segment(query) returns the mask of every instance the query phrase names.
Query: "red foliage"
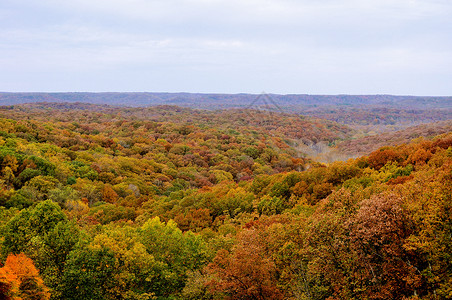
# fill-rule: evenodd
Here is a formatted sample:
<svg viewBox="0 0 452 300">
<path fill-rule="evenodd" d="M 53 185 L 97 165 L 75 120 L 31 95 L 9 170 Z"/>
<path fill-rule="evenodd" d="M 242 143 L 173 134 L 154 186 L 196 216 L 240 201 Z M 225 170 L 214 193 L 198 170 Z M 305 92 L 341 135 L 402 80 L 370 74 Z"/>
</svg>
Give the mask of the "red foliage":
<svg viewBox="0 0 452 300">
<path fill-rule="evenodd" d="M 421 284 L 421 277 L 412 264 L 415 260 L 413 254 L 403 248 L 405 239 L 409 237 L 411 233 L 410 226 L 401 205 L 402 199 L 393 194 L 382 194 L 363 201 L 361 207 L 352 221 L 350 236 L 354 247 L 358 250 L 360 266 L 360 273 L 365 271 L 361 280 L 367 281 L 368 285 L 364 293 L 366 299 L 399 299 L 412 295 L 413 291 Z"/>
<path fill-rule="evenodd" d="M 207 269 L 214 279 L 208 282 L 207 284 L 212 292 L 221 292 L 227 294 L 227 299 L 254 299 L 258 300 L 269 299 L 283 299 L 283 294 L 278 288 L 276 284 L 277 276 L 277 271 L 274 262 L 269 258 L 259 240 L 257 232 L 253 228 L 242 232 L 239 236 L 239 242 L 233 249 L 231 253 L 224 249 L 219 251 L 213 261 Z"/>
<path fill-rule="evenodd" d="M 386 163 L 391 162 L 396 162 L 400 160 L 400 155 L 393 149 L 392 148 L 388 149 L 383 148 L 381 149 L 371 153 L 369 156 L 368 161 L 370 167 L 375 169 L 378 170 L 386 164 Z"/>
</svg>

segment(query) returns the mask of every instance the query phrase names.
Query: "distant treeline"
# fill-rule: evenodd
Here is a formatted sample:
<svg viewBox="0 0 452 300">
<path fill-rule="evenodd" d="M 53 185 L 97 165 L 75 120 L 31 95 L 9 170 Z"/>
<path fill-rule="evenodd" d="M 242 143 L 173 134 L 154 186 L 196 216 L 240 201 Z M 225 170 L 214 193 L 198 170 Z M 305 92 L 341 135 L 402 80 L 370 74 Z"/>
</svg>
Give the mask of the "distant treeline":
<svg viewBox="0 0 452 300">
<path fill-rule="evenodd" d="M 96 104 L 105 104 L 138 107 L 143 106 L 168 104 L 188 107 L 209 109 L 236 108 L 242 107 L 280 110 L 329 106 L 360 107 L 365 106 L 419 109 L 452 109 L 452 97 L 401 96 L 387 95 L 324 95 L 290 94 L 286 95 L 272 94 L 213 94 L 191 93 L 163 93 L 141 92 L 110 92 L 90 93 L 86 92 L 44 93 L 35 92 L 23 93 L 13 93 L 1 92 L 0 97 L 0 104 L 7 105 L 37 102 L 82 102 Z"/>
</svg>

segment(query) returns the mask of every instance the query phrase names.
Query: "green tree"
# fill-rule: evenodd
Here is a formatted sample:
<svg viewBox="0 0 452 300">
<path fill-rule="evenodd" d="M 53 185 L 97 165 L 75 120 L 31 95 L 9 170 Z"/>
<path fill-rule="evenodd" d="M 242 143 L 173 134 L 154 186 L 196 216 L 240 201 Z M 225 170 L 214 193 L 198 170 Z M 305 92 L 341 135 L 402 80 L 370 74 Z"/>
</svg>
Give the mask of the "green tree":
<svg viewBox="0 0 452 300">
<path fill-rule="evenodd" d="M 190 232 L 182 233 L 175 222 L 171 220 L 166 224 L 157 217 L 147 221 L 139 230 L 139 235 L 142 243 L 148 252 L 153 255 L 156 261 L 163 264 L 152 284 L 152 289 L 158 297 L 167 297 L 181 292 L 185 285 L 189 271 L 194 271 L 199 269 L 205 265 L 209 257 L 209 253 L 205 244 L 201 237 Z"/>
<path fill-rule="evenodd" d="M 61 291 L 62 299 L 73 300 L 82 300 L 86 299 L 97 300 L 102 300 L 109 299 L 107 291 L 116 285 L 114 278 L 115 257 L 113 251 L 104 247 L 85 246 L 74 250 L 69 254 L 67 261 L 65 265 L 64 274 L 62 280 Z"/>
<path fill-rule="evenodd" d="M 13 253 L 17 254 L 21 252 L 26 252 L 29 243 L 33 237 L 37 236 L 42 238 L 56 226 L 59 222 L 68 220 L 65 215 L 57 204 L 50 200 L 49 200 L 38 203 L 36 207 L 22 210 L 19 214 L 14 217 L 5 225 L 3 237 L 4 237 L 2 252 L 5 255 L 9 253 Z"/>
</svg>

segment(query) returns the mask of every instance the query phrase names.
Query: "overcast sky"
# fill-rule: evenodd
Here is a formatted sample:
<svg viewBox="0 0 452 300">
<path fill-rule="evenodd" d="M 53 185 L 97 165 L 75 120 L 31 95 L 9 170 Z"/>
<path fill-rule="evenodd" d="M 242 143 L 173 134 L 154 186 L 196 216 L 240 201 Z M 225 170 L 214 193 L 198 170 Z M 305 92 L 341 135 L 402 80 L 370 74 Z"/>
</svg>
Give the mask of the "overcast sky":
<svg viewBox="0 0 452 300">
<path fill-rule="evenodd" d="M 256 93 L 363 94 L 433 95 L 452 95 L 452 0 L 209 0 L 0 0 L 0 91 L 122 91 Z"/>
</svg>

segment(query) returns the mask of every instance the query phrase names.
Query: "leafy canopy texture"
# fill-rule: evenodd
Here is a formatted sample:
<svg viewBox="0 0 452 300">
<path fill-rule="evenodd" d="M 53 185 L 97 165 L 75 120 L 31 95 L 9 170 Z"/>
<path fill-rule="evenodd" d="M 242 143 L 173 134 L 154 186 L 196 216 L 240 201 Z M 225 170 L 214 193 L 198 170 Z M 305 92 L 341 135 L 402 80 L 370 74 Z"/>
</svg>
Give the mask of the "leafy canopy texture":
<svg viewBox="0 0 452 300">
<path fill-rule="evenodd" d="M 81 104 L 43 104 L 0 107 L 0 299 L 102 300 L 249 299 L 452 299 L 452 132 L 429 138 L 439 127 L 447 129 L 447 123 L 414 128 L 405 132 L 399 146 L 391 143 L 358 158 L 326 164 L 317 162 L 303 154 L 301 150 L 321 151 L 356 133 L 348 127 L 333 122 L 292 115 L 238 110 L 204 111 L 168 106 L 135 109 Z M 356 139 L 350 144 L 363 149 L 368 147 L 365 141 L 379 143 L 386 135 L 379 135 L 368 139 Z M 412 135 L 425 137 L 410 141 Z M 359 117 L 364 111 L 358 110 L 354 116 Z M 379 116 L 395 120 L 387 114 Z M 393 134 L 388 142 L 397 140 Z"/>
</svg>

